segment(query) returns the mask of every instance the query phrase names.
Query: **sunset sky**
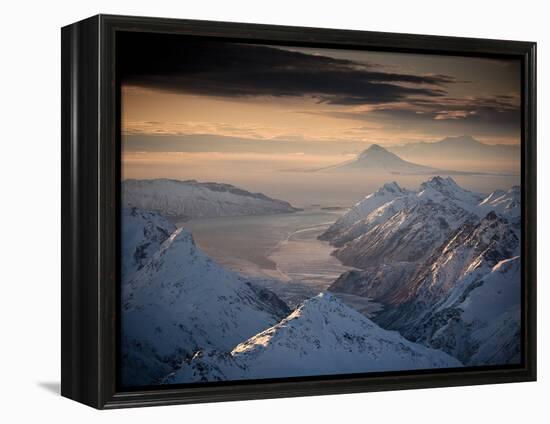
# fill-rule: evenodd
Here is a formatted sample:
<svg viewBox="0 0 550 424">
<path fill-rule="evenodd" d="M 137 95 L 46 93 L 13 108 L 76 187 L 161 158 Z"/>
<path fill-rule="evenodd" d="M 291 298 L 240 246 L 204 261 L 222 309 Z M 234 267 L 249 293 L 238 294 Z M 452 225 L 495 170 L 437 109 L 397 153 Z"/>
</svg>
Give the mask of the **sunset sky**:
<svg viewBox="0 0 550 424">
<path fill-rule="evenodd" d="M 266 161 L 273 168 L 286 168 L 301 164 L 325 166 L 354 155 L 373 143 L 385 146 L 422 141 L 436 141 L 448 136 L 471 135 L 481 142 L 492 144 L 519 144 L 520 138 L 520 61 L 426 55 L 289 47 L 216 42 L 172 36 L 134 35 L 132 41 L 121 48 L 123 157 L 126 177 L 170 176 L 189 177 L 187 173 L 172 171 L 179 166 L 197 165 L 206 159 L 225 167 L 229 156 L 231 164 Z"/>
</svg>

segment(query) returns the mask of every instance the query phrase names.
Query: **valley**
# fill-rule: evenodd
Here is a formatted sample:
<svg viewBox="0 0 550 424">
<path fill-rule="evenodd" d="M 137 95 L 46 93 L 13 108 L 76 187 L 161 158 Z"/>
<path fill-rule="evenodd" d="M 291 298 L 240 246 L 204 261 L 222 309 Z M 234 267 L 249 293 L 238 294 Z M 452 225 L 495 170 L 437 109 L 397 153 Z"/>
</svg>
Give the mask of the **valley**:
<svg viewBox="0 0 550 424">
<path fill-rule="evenodd" d="M 171 180 L 131 181 L 125 185 L 127 208 L 123 208 L 123 272 L 122 276 L 124 377 L 130 385 L 184 383 L 315 375 L 518 363 L 520 356 L 520 298 L 519 255 L 521 190 L 519 186 L 503 187 L 486 194 L 466 189 L 449 176 L 424 176 L 419 186 L 410 188 L 399 184 L 409 176 L 396 175 L 347 207 L 322 201 L 296 206 L 288 202 L 226 184 Z M 385 172 L 404 164 L 377 147 L 361 154 L 361 164 L 385 166 Z M 355 178 L 363 173 L 354 167 Z"/>
<path fill-rule="evenodd" d="M 199 247 L 221 265 L 254 280 L 272 290 L 290 305 L 297 305 L 302 301 L 323 291 L 341 274 L 354 268 L 342 265 L 338 259 L 331 255 L 334 249 L 329 243 L 319 240 L 318 236 L 343 214 L 346 210 L 328 211 L 319 206 L 288 214 L 282 214 L 240 217 L 224 217 L 192 220 L 176 224 L 192 232 Z"/>
</svg>

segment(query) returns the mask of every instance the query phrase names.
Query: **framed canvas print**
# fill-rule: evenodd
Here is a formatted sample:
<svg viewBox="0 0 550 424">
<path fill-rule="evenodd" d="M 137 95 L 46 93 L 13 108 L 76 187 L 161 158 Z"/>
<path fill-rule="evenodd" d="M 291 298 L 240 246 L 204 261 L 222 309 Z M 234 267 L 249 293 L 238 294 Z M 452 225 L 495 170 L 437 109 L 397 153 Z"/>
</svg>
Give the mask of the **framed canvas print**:
<svg viewBox="0 0 550 424">
<path fill-rule="evenodd" d="M 536 379 L 535 43 L 101 15 L 64 27 L 62 37 L 62 395 L 97 408 L 104 408 L 527 381 Z"/>
</svg>

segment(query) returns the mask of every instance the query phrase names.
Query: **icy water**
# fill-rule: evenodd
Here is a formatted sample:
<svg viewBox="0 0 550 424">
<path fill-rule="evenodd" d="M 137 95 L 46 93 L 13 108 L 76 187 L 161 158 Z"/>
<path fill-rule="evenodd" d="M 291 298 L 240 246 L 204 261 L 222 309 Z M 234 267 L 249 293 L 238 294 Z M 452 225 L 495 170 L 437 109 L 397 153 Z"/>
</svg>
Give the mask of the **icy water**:
<svg viewBox="0 0 550 424">
<path fill-rule="evenodd" d="M 345 211 L 328 211 L 317 207 L 294 213 L 256 216 L 199 219 L 179 224 L 191 231 L 199 247 L 220 264 L 241 274 L 259 281 L 274 291 L 284 299 L 292 304 L 325 290 L 340 274 L 353 268 L 342 265 L 339 260 L 330 255 L 333 249 L 327 242 L 320 241 L 316 238 Z"/>
<path fill-rule="evenodd" d="M 344 272 L 352 268 L 342 265 L 338 259 L 331 255 L 333 248 L 326 242 L 320 241 L 316 238 L 329 227 L 326 223 L 297 230 L 291 233 L 286 239 L 282 241 L 273 249 L 268 258 L 276 264 L 276 268 L 280 273 L 284 280 L 299 281 L 311 285 L 317 286 L 322 289 L 326 288 L 340 275 Z"/>
<path fill-rule="evenodd" d="M 219 263 L 235 271 L 251 277 L 266 277 L 275 278 L 281 281 L 298 281 L 327 286 L 342 273 L 351 268 L 342 265 L 337 259 L 330 255 L 333 249 L 327 242 L 320 241 L 316 238 L 344 212 L 342 211 L 326 211 L 318 208 L 293 213 L 256 216 L 214 218 L 194 220 L 180 224 L 191 231 L 198 245 Z"/>
</svg>

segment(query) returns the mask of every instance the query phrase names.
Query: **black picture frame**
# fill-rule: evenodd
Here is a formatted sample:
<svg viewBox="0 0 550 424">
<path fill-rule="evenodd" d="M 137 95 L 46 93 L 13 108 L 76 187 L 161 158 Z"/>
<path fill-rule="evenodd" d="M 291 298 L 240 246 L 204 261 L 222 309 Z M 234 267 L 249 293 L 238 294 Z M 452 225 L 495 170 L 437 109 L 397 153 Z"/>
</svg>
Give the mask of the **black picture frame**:
<svg viewBox="0 0 550 424">
<path fill-rule="evenodd" d="M 61 143 L 62 147 L 62 271 L 61 292 L 62 298 L 61 395 L 98 409 L 329 394 L 531 381 L 536 381 L 536 42 L 509 41 L 279 26 L 106 15 L 98 15 L 62 28 L 62 111 Z M 522 65 L 521 125 L 522 195 L 523 360 L 521 366 L 375 374 L 364 376 L 341 376 L 310 379 L 288 379 L 284 381 L 252 382 L 188 387 L 168 386 L 164 388 L 121 390 L 117 383 L 119 262 L 120 102 L 117 75 L 117 34 L 124 31 L 194 35 L 219 40 L 238 40 L 294 45 L 414 53 L 518 58 Z"/>
</svg>

